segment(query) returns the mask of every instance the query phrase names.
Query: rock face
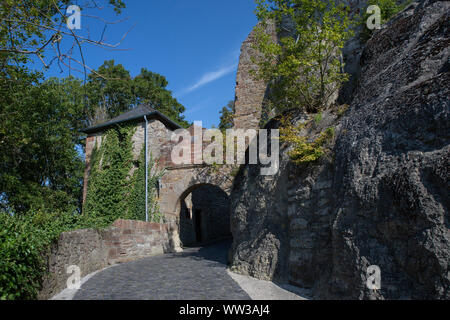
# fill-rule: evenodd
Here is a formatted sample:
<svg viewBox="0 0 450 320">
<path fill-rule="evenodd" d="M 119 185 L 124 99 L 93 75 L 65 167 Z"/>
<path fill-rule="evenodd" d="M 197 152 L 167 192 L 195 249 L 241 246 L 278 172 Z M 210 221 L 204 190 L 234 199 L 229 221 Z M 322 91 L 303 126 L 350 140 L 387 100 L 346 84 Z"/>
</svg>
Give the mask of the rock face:
<svg viewBox="0 0 450 320">
<path fill-rule="evenodd" d="M 234 241 L 230 255 L 233 270 L 260 278 L 287 281 L 311 289 L 316 298 L 359 299 L 450 299 L 450 236 L 449 225 L 450 191 L 449 166 L 450 161 L 449 40 L 450 3 L 443 1 L 424 1 L 408 8 L 393 19 L 382 29 L 376 32 L 366 45 L 361 56 L 361 71 L 350 107 L 342 118 L 325 111 L 321 123 L 301 133 L 310 136 L 329 126 L 335 126 L 336 140 L 331 155 L 308 167 L 295 166 L 288 159 L 286 146 L 280 146 L 280 169 L 274 177 L 259 176 L 258 166 L 245 166 L 237 176 L 231 198 L 231 225 Z M 371 290 L 366 287 L 367 269 L 371 265 L 378 265 L 381 271 L 381 290 Z M 303 121 L 306 116 L 298 115 L 296 121 Z M 276 128 L 276 120 L 268 124 Z"/>
<path fill-rule="evenodd" d="M 351 108 L 343 122 L 343 131 L 337 143 L 334 188 L 337 193 L 332 229 L 333 267 L 331 278 L 331 288 L 336 297 L 363 298 L 449 298 L 450 275 L 449 271 L 450 249 L 449 210 L 450 206 L 449 179 L 450 149 L 450 113 L 449 40 L 450 3 L 442 1 L 426 1 L 403 12 L 369 40 L 362 55 L 363 64 L 360 81 Z M 368 290 L 364 285 L 365 272 L 369 265 L 379 265 L 382 275 L 382 290 L 376 293 Z"/>
<path fill-rule="evenodd" d="M 261 176 L 258 165 L 249 165 L 243 168 L 236 177 L 231 197 L 231 226 L 234 241 L 231 253 L 231 264 L 234 271 L 266 280 L 288 281 L 303 287 L 310 287 L 321 278 L 322 271 L 331 258 L 329 219 L 332 177 L 332 158 L 328 156 L 321 159 L 317 166 L 299 167 L 291 162 L 287 153 L 289 147 L 284 143 L 280 147 L 280 169 L 274 176 Z M 300 134 L 314 138 L 325 129 L 334 126 L 338 131 L 337 116 L 329 112 L 323 112 L 321 123 L 309 125 Z M 293 117 L 295 123 L 311 123 L 311 116 L 300 114 Z M 271 120 L 266 127 L 273 129 L 279 125 L 277 120 Z M 334 146 L 332 141 L 330 147 Z"/>
</svg>

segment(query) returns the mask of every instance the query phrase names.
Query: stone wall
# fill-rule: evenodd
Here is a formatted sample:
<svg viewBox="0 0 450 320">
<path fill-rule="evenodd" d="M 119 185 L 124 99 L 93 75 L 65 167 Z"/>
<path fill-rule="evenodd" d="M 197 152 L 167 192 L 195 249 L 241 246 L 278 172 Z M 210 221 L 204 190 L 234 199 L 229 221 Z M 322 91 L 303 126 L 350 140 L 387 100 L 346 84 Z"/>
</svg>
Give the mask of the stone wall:
<svg viewBox="0 0 450 320">
<path fill-rule="evenodd" d="M 322 120 L 300 134 L 311 137 L 330 125 L 335 127 L 335 143 L 329 156 L 307 166 L 294 166 L 287 156 L 288 146 L 280 145 L 280 171 L 273 177 L 260 177 L 258 165 L 246 165 L 237 176 L 231 196 L 231 213 L 233 238 L 232 267 L 235 271 L 264 279 L 286 280 L 311 289 L 316 298 L 335 299 L 450 299 L 450 279 L 449 178 L 450 145 L 449 64 L 450 49 L 446 32 L 449 26 L 450 6 L 449 1 L 424 1 L 413 4 L 395 17 L 368 41 L 361 55 L 361 75 L 348 110 L 342 115 L 323 111 Z M 367 269 L 372 264 L 381 268 L 381 290 L 372 290 L 367 287 Z M 302 121 L 302 115 L 298 115 L 297 121 Z M 276 128 L 276 120 L 271 123 Z"/>
<path fill-rule="evenodd" d="M 148 156 L 153 158 L 154 161 L 159 161 L 161 154 L 161 150 L 164 150 L 163 145 L 167 144 L 170 139 L 172 131 L 165 126 L 162 122 L 156 119 L 149 119 L 147 128 L 148 138 Z M 92 153 L 95 147 L 99 148 L 101 145 L 102 139 L 104 132 L 101 131 L 90 135 L 86 138 L 85 157 L 85 166 L 83 192 L 83 204 L 85 200 L 87 192 L 89 176 L 91 168 L 91 159 Z M 145 146 L 145 122 L 135 123 L 136 130 L 132 137 L 133 149 L 132 149 L 134 161 L 138 159 L 142 150 Z M 130 175 L 136 170 L 136 166 L 131 170 Z"/>
<path fill-rule="evenodd" d="M 323 272 L 329 262 L 331 249 L 329 245 L 330 234 L 329 217 L 331 210 L 333 190 L 330 190 L 332 177 L 331 157 L 324 157 L 314 166 L 297 166 L 290 161 L 288 154 L 290 147 L 284 143 L 280 145 L 280 163 L 279 170 L 274 176 L 261 176 L 259 165 L 247 165 L 240 171 L 235 180 L 231 197 L 231 226 L 233 237 L 231 260 L 233 271 L 265 280 L 272 280 L 291 283 L 306 288 L 310 288 L 323 277 Z M 299 134 L 316 138 L 322 131 L 331 126 L 335 126 L 337 132 L 340 128 L 336 125 L 337 115 L 330 112 L 323 112 L 320 123 L 308 126 Z M 312 120 L 310 115 L 300 114 L 292 117 L 297 124 Z M 276 121 L 271 121 L 268 128 L 277 128 L 280 124 Z"/>
<path fill-rule="evenodd" d="M 252 31 L 242 45 L 239 59 L 239 63 L 236 77 L 235 102 L 234 129 L 255 129 L 259 128 L 259 124 L 263 107 L 263 103 L 267 87 L 267 84 L 262 80 L 256 80 L 253 75 L 250 74 L 251 70 L 256 69 L 256 65 L 251 60 L 251 56 L 257 56 L 258 52 L 252 47 L 255 43 L 255 30 Z M 275 24 L 269 24 L 267 28 L 267 32 L 276 38 Z"/>
<path fill-rule="evenodd" d="M 113 264 L 124 262 L 173 251 L 174 247 L 172 236 L 172 228 L 167 224 L 160 224 L 141 221 L 125 220 L 118 219 L 111 227 L 101 230 L 85 229 L 62 233 L 58 241 L 53 244 L 47 259 L 49 273 L 43 278 L 43 287 L 39 294 L 38 299 L 47 299 L 67 288 L 67 280 L 70 275 L 66 273 L 67 267 L 74 264 L 80 268 L 82 277 Z"/>
</svg>

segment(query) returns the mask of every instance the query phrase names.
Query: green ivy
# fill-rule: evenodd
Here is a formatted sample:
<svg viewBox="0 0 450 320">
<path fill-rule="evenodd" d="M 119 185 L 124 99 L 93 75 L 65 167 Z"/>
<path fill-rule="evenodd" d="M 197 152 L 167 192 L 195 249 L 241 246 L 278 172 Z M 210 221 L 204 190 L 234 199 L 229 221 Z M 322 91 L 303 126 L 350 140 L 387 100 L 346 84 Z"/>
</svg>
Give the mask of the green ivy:
<svg viewBox="0 0 450 320">
<path fill-rule="evenodd" d="M 75 207 L 66 212 L 43 209 L 31 209 L 27 214 L 12 216 L 8 212 L 0 211 L 0 300 L 29 299 L 35 299 L 41 287 L 43 276 L 47 270 L 45 258 L 52 242 L 56 240 L 62 232 L 84 228 L 91 228 L 100 229 L 108 226 L 118 218 L 145 220 L 145 155 L 144 147 L 137 161 L 133 161 L 132 146 L 132 137 L 136 129 L 130 126 L 118 126 L 107 131 L 99 148 L 95 147 L 92 156 L 92 168 L 90 176 L 86 201 L 83 214 L 79 214 Z M 162 223 L 163 219 L 159 210 L 156 199 L 157 193 L 156 184 L 165 171 L 157 172 L 154 159 L 149 160 L 149 217 L 151 221 Z"/>
<path fill-rule="evenodd" d="M 132 124 L 125 126 L 116 126 L 108 130 L 103 136 L 101 146 L 95 146 L 92 155 L 92 167 L 88 182 L 88 189 L 83 213 L 89 220 L 99 221 L 99 225 L 108 225 L 119 218 L 145 220 L 145 153 L 143 148 L 136 164 L 134 163 L 132 150 L 133 146 L 132 137 L 136 129 Z M 149 162 L 149 179 L 148 183 L 149 205 L 149 216 L 152 221 L 161 221 L 161 216 L 156 200 L 156 183 L 164 172 L 156 172 L 155 163 L 152 158 Z"/>
<path fill-rule="evenodd" d="M 145 220 L 145 148 L 143 148 L 138 160 L 138 167 L 132 178 L 132 190 L 128 200 L 129 205 L 128 219 L 139 220 Z M 163 222 L 164 218 L 160 212 L 158 202 L 156 201 L 157 195 L 157 186 L 159 179 L 164 175 L 164 170 L 160 172 L 156 172 L 155 163 L 152 156 L 150 156 L 148 168 L 149 173 L 148 182 L 148 205 L 149 221 L 158 222 Z"/>
</svg>

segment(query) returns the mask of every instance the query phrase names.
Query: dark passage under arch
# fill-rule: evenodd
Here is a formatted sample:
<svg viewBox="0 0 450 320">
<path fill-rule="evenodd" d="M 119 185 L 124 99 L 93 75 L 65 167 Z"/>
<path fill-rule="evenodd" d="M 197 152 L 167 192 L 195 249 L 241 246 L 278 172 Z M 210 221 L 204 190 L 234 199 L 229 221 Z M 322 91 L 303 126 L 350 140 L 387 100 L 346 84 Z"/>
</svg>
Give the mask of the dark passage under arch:
<svg viewBox="0 0 450 320">
<path fill-rule="evenodd" d="M 184 247 L 203 245 L 224 239 L 231 238 L 230 226 L 229 197 L 223 190 L 216 186 L 206 184 L 195 186 L 181 199 L 181 211 L 179 215 L 180 219 L 179 224 L 179 233 L 181 242 Z"/>
</svg>

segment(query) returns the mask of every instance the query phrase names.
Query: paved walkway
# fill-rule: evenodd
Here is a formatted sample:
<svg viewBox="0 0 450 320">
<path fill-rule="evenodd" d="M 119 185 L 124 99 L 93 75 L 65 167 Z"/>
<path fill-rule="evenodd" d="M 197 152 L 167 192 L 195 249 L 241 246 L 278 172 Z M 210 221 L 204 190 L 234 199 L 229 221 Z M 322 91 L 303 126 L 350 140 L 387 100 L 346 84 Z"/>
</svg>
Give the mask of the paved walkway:
<svg viewBox="0 0 450 320">
<path fill-rule="evenodd" d="M 302 300 L 309 296 L 309 292 L 296 287 L 260 280 L 250 277 L 233 273 L 226 269 L 227 255 L 231 242 L 224 242 L 205 247 L 185 249 L 182 253 L 167 254 L 138 260 L 131 262 L 115 265 L 88 275 L 82 279 L 82 287 L 78 290 L 66 289 L 52 298 L 56 300 L 158 300 L 241 300 Z"/>
<path fill-rule="evenodd" d="M 206 247 L 185 249 L 182 253 L 168 254 L 146 258 L 135 261 L 117 265 L 97 273 L 84 283 L 74 296 L 75 300 L 99 299 L 103 300 L 118 299 L 157 300 L 175 300 L 182 299 L 195 300 L 199 299 L 218 300 L 226 299 L 235 300 L 249 300 L 250 296 L 234 281 L 226 271 L 226 258 L 230 242 L 224 242 Z"/>
</svg>

